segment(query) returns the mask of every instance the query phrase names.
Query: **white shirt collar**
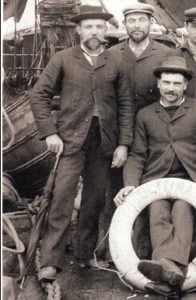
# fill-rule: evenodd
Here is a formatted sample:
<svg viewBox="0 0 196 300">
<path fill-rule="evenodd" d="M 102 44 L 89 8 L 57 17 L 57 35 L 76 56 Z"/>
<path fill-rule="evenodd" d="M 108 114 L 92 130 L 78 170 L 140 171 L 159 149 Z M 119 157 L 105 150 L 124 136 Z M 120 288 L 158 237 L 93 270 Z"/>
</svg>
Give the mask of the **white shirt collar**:
<svg viewBox="0 0 196 300">
<path fill-rule="evenodd" d="M 134 43 L 133 44 L 131 39 L 129 39 L 128 43 L 129 41 L 129 46 L 133 52 L 135 52 L 139 50 L 141 53 L 146 49 L 150 42 L 150 41 L 148 37 L 146 39 L 138 44 Z"/>
<path fill-rule="evenodd" d="M 102 47 L 101 45 L 100 50 L 99 52 L 94 54 L 90 54 L 86 48 L 83 44 L 81 44 L 81 48 L 85 54 L 91 57 L 91 56 L 95 56 L 95 57 L 100 55 L 100 54 L 104 52 L 105 49 L 103 45 Z"/>
<path fill-rule="evenodd" d="M 160 100 L 160 104 L 164 107 L 170 107 L 168 106 L 163 103 L 163 99 L 161 98 Z M 175 106 L 180 106 L 181 104 L 185 102 L 185 97 L 183 97 L 178 105 Z"/>
<path fill-rule="evenodd" d="M 103 53 L 105 49 L 104 46 L 102 46 L 99 53 L 93 54 L 88 53 L 87 49 L 85 48 L 83 44 L 80 45 L 84 55 L 91 65 L 93 65 L 92 58 L 90 57 L 97 57 L 102 53 Z"/>
</svg>

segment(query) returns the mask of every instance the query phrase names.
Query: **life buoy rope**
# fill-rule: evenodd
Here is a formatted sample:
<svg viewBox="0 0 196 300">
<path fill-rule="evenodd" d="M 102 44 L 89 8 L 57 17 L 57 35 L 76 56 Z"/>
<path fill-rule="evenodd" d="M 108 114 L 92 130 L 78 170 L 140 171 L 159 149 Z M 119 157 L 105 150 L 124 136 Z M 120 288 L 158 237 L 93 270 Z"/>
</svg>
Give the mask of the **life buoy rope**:
<svg viewBox="0 0 196 300">
<path fill-rule="evenodd" d="M 132 193 L 128 195 L 125 204 L 117 208 L 114 214 L 111 224 L 109 234 L 109 241 L 111 256 L 117 268 L 127 282 L 141 290 L 145 290 L 145 285 L 150 281 L 141 273 L 139 271 L 137 267 L 140 260 L 137 256 L 133 248 L 131 236 L 133 232 L 133 225 L 137 217 L 143 209 L 153 202 L 162 199 L 179 199 L 187 202 L 196 208 L 196 184 L 190 181 L 176 178 L 165 178 L 156 180 L 146 183 L 135 189 Z M 196 258 L 194 258 L 192 262 L 189 264 L 186 278 L 182 288 L 183 291 L 187 291 L 196 287 Z"/>
</svg>

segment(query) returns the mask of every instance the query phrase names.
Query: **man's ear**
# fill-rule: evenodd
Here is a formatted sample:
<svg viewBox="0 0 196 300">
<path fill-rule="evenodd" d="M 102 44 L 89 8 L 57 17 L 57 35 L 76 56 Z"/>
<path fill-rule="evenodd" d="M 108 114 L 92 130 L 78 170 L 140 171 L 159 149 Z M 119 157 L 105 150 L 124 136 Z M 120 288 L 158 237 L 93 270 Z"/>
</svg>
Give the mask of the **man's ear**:
<svg viewBox="0 0 196 300">
<path fill-rule="evenodd" d="M 154 23 L 154 17 L 150 16 L 149 20 L 151 25 L 152 24 Z"/>
<path fill-rule="evenodd" d="M 184 86 L 184 90 L 186 90 L 188 85 L 188 81 L 189 80 L 185 79 Z"/>
<path fill-rule="evenodd" d="M 81 26 L 78 24 L 77 23 L 75 30 L 76 28 L 76 32 L 78 33 L 79 36 L 81 31 Z"/>
<path fill-rule="evenodd" d="M 160 79 L 157 79 L 157 87 L 160 88 Z"/>
</svg>

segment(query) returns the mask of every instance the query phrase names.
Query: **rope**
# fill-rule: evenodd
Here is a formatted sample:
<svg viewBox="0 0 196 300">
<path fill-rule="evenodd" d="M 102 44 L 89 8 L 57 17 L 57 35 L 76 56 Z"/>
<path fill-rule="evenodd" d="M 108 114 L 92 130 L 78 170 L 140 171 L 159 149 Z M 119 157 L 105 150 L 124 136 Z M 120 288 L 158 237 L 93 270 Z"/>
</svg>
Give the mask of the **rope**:
<svg viewBox="0 0 196 300">
<path fill-rule="evenodd" d="M 4 213 L 3 216 L 3 228 L 4 232 L 5 232 L 14 240 L 16 247 L 16 249 L 14 249 L 3 246 L 3 250 L 8 251 L 13 253 L 18 254 L 19 266 L 20 270 L 20 274 L 22 274 L 22 271 L 24 267 L 24 261 L 22 255 L 23 252 L 24 254 L 25 249 L 24 245 L 21 240 L 20 240 L 16 231 L 12 223 L 9 219 Z"/>
<path fill-rule="evenodd" d="M 60 300 L 62 295 L 61 294 L 61 290 L 60 285 L 57 280 L 55 280 L 51 282 L 41 282 L 41 285 L 47 295 L 47 300 Z M 36 250 L 35 257 L 35 259 L 36 271 L 39 272 L 41 264 L 40 263 L 41 259 L 40 246 L 38 246 Z M 41 241 L 40 242 L 41 244 Z"/>
<path fill-rule="evenodd" d="M 8 217 L 4 214 L 3 215 L 3 228 L 4 232 L 6 232 L 14 241 L 16 245 L 16 249 L 9 248 L 5 246 L 3 246 L 3 250 L 9 251 L 17 254 L 21 254 L 24 253 L 25 249 L 24 245 L 23 244 L 19 238 L 17 233 L 12 223 Z"/>
<path fill-rule="evenodd" d="M 3 109 L 3 114 L 8 125 L 8 127 L 10 131 L 10 140 L 6 146 L 4 148 L 3 146 L 3 151 L 6 150 L 7 150 L 11 147 L 14 142 L 15 138 L 15 131 L 13 126 L 9 118 L 9 117 L 4 108 Z"/>
<path fill-rule="evenodd" d="M 126 286 L 133 292 L 133 291 L 137 293 L 142 294 L 140 293 L 145 294 L 140 290 L 134 290 L 133 286 L 132 286 L 126 282 L 123 278 L 126 272 L 124 273 L 123 274 L 116 270 L 112 269 L 111 269 L 100 267 L 97 261 L 97 258 L 96 253 L 99 248 L 101 245 L 105 240 L 109 234 L 109 229 L 103 238 L 97 246 L 96 249 L 95 248 L 93 255 L 94 253 L 95 264 L 98 269 L 108 271 L 106 272 L 111 272 L 117 274 L 121 282 Z M 138 294 L 134 294 L 134 295 L 130 297 L 135 297 L 137 296 L 134 296 Z M 147 294 L 146 295 L 147 297 Z"/>
<path fill-rule="evenodd" d="M 55 280 L 51 282 L 41 282 L 41 285 L 42 287 L 45 291 L 47 295 L 47 300 L 60 300 L 61 298 L 61 291 L 59 283 Z M 40 254 L 41 241 L 39 241 L 39 244 L 35 252 L 35 263 L 37 274 L 40 270 L 41 264 L 41 252 Z M 37 196 L 39 197 L 36 197 L 33 203 L 28 207 L 30 211 L 36 214 L 39 208 L 41 200 L 41 197 Z M 53 172 L 55 173 L 58 166 L 61 155 L 61 154 L 59 151 L 56 156 L 56 160 L 52 171 Z M 21 287 L 23 287 L 25 279 L 25 277 L 24 276 L 21 285 Z"/>
</svg>

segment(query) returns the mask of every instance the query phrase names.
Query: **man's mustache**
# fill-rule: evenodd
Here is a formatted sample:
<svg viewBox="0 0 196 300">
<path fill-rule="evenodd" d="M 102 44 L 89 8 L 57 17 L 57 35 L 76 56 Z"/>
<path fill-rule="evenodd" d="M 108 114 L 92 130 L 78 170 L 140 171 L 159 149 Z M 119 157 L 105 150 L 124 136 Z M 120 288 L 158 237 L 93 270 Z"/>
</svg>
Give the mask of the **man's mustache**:
<svg viewBox="0 0 196 300">
<path fill-rule="evenodd" d="M 165 94 L 170 95 L 176 95 L 176 93 L 172 92 L 165 92 Z"/>
<path fill-rule="evenodd" d="M 98 36 L 90 36 L 92 37 L 87 37 L 87 38 L 83 40 L 83 43 L 91 41 L 92 39 L 96 39 L 97 40 L 102 44 L 104 44 L 108 42 L 107 40 L 102 37 Z"/>
</svg>

